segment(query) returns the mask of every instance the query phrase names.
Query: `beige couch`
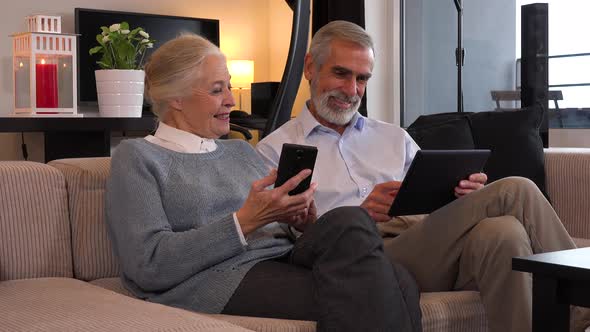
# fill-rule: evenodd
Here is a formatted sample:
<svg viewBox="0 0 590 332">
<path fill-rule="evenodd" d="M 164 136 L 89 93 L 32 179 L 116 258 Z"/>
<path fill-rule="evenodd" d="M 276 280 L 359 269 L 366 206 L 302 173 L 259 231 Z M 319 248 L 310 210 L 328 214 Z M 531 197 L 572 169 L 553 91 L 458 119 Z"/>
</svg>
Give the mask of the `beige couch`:
<svg viewBox="0 0 590 332">
<path fill-rule="evenodd" d="M 275 331 L 315 331 L 315 324 L 311 322 L 200 314 L 134 299 L 121 285 L 118 276 L 119 269 L 111 250 L 104 223 L 103 205 L 104 186 L 109 170 L 110 158 L 59 159 L 47 165 L 33 162 L 9 161 L 0 162 L 0 331 Z M 550 150 L 545 151 L 547 178 L 547 188 L 556 210 L 573 237 L 590 239 L 590 149 Z M 486 331 L 486 320 L 478 292 L 470 291 L 422 293 L 421 301 L 424 331 Z"/>
</svg>

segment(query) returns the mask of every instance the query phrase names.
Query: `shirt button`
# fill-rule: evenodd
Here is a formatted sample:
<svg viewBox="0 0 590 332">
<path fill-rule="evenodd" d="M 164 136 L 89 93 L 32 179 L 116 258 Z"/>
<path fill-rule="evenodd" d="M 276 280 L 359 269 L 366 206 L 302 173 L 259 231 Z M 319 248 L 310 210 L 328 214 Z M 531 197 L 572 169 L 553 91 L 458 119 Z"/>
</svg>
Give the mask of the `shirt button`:
<svg viewBox="0 0 590 332">
<path fill-rule="evenodd" d="M 368 192 L 367 188 L 362 188 L 361 191 L 361 195 L 360 193 L 361 198 L 365 198 L 366 197 Z"/>
</svg>

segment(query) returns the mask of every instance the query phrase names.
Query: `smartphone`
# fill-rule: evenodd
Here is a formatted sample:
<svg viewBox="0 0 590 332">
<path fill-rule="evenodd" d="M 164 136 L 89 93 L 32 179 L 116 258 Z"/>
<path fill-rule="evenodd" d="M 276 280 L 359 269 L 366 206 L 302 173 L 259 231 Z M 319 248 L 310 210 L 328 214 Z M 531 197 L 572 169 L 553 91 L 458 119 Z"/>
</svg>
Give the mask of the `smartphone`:
<svg viewBox="0 0 590 332">
<path fill-rule="evenodd" d="M 295 195 L 306 191 L 310 186 L 317 154 L 317 148 L 313 146 L 302 145 L 285 143 L 283 144 L 278 167 L 277 179 L 275 183 L 275 188 L 280 186 L 304 169 L 309 169 L 313 172 L 294 189 L 289 192 L 289 195 Z"/>
</svg>

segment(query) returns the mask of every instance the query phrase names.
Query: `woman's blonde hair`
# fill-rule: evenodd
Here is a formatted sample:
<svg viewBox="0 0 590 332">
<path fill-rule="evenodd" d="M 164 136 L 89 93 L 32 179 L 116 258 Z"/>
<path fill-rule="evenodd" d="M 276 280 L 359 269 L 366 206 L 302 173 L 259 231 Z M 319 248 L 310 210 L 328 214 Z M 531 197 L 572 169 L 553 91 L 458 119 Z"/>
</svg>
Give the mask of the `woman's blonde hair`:
<svg viewBox="0 0 590 332">
<path fill-rule="evenodd" d="M 192 88 L 200 73 L 200 66 L 206 56 L 214 54 L 223 56 L 218 47 L 206 39 L 195 34 L 185 33 L 165 43 L 154 52 L 145 66 L 146 80 L 145 94 L 152 106 L 152 111 L 158 118 L 162 119 L 167 108 L 169 101 L 190 95 Z"/>
</svg>

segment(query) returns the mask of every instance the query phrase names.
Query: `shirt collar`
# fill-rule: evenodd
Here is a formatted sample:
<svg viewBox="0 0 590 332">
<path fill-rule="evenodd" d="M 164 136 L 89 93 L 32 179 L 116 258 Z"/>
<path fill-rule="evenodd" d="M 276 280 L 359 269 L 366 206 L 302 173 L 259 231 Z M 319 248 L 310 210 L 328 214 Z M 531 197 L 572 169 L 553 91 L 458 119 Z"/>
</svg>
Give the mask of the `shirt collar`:
<svg viewBox="0 0 590 332">
<path fill-rule="evenodd" d="M 154 135 L 157 138 L 170 143 L 178 147 L 178 152 L 193 153 L 211 152 L 215 150 L 217 146 L 213 139 L 203 138 L 195 134 L 189 133 L 189 132 L 172 127 L 160 121 L 158 127 Z"/>
<path fill-rule="evenodd" d="M 304 137 L 308 137 L 316 128 L 320 127 L 328 129 L 328 128 L 320 124 L 311 113 L 308 107 L 308 103 L 312 100 L 308 100 L 305 104 L 301 112 L 297 117 L 302 126 L 303 132 Z M 358 112 L 356 112 L 350 122 L 347 128 L 351 127 L 359 131 L 363 130 L 365 122 L 365 118 Z"/>
</svg>

